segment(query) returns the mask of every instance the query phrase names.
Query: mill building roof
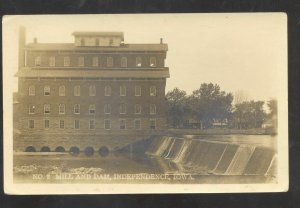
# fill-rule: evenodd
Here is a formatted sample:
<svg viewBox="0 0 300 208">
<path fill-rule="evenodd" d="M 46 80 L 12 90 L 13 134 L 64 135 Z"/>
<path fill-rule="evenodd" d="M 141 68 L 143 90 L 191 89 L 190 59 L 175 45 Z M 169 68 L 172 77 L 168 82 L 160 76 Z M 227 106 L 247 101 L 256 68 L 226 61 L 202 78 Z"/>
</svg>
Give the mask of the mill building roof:
<svg viewBox="0 0 300 208">
<path fill-rule="evenodd" d="M 101 47 L 97 46 L 93 47 L 77 47 L 72 43 L 30 43 L 26 45 L 26 50 L 39 51 L 83 51 L 110 52 L 119 51 L 124 52 L 129 51 L 127 52 L 134 51 L 139 51 L 148 52 L 146 51 L 152 52 L 156 51 L 157 52 L 162 51 L 164 52 L 168 50 L 168 45 L 166 44 L 122 44 L 121 46 L 117 47 L 107 47 L 103 46 Z"/>
<path fill-rule="evenodd" d="M 122 40 L 124 40 L 124 36 L 123 32 L 100 32 L 90 31 L 92 32 L 86 31 L 76 31 L 71 34 L 74 36 L 91 36 L 96 37 L 94 36 L 101 37 L 121 37 Z"/>
</svg>

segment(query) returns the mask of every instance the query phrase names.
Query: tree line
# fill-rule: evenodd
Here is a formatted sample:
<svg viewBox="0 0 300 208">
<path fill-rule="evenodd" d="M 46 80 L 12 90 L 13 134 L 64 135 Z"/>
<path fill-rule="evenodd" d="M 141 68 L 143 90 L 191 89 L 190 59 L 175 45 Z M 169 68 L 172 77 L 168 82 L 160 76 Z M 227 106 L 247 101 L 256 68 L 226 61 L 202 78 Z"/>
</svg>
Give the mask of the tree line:
<svg viewBox="0 0 300 208">
<path fill-rule="evenodd" d="M 199 87 L 201 88 L 194 90 L 189 96 L 185 91 L 178 88 L 175 88 L 166 94 L 167 108 L 168 106 L 167 115 L 168 124 L 172 128 L 204 128 L 223 127 L 240 129 L 261 128 L 264 122 L 271 120 L 273 122 L 277 114 L 277 102 L 273 99 L 268 101 L 267 103 L 269 110 L 268 114 L 264 109 L 265 101 L 243 100 L 239 99 L 239 101 L 233 104 L 234 97 L 232 93 L 228 93 L 221 90 L 219 84 L 208 83 L 204 83 Z"/>
</svg>

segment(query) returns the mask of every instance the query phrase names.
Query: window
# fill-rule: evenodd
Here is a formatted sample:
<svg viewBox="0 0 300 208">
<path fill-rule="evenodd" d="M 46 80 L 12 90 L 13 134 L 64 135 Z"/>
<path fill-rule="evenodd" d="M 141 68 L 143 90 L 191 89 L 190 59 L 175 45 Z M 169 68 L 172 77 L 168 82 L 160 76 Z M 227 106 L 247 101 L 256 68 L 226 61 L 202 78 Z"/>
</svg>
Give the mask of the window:
<svg viewBox="0 0 300 208">
<path fill-rule="evenodd" d="M 78 60 L 78 64 L 80 67 L 84 66 L 84 57 L 79 57 Z"/>
<path fill-rule="evenodd" d="M 29 86 L 29 96 L 35 96 L 35 86 Z"/>
<path fill-rule="evenodd" d="M 65 86 L 61 85 L 63 86 L 59 86 L 59 96 L 65 96 Z"/>
<path fill-rule="evenodd" d="M 141 96 L 141 87 L 139 86 L 135 86 L 135 96 Z"/>
<path fill-rule="evenodd" d="M 91 114 L 95 114 L 95 104 L 91 104 L 90 106 L 89 104 L 89 113 Z"/>
<path fill-rule="evenodd" d="M 111 57 L 107 57 L 107 67 L 113 67 L 113 58 Z"/>
<path fill-rule="evenodd" d="M 70 66 L 70 58 L 68 57 L 64 57 L 64 66 Z"/>
<path fill-rule="evenodd" d="M 156 129 L 156 120 L 154 119 L 150 119 L 150 129 Z"/>
<path fill-rule="evenodd" d="M 48 129 L 50 126 L 50 120 L 44 120 L 44 125 L 45 129 Z"/>
<path fill-rule="evenodd" d="M 94 85 L 90 85 L 92 86 L 89 86 L 89 96 L 96 96 L 96 87 Z"/>
<path fill-rule="evenodd" d="M 62 129 L 66 128 L 65 127 L 65 123 L 64 120 L 60 120 L 59 124 L 59 128 Z"/>
<path fill-rule="evenodd" d="M 54 67 L 55 65 L 55 57 L 50 57 L 49 60 L 49 66 Z"/>
<path fill-rule="evenodd" d="M 140 104 L 136 104 L 134 109 L 136 110 L 134 110 L 135 114 L 141 114 L 141 105 Z"/>
<path fill-rule="evenodd" d="M 32 129 L 35 127 L 35 123 L 34 120 L 29 120 L 28 127 Z"/>
<path fill-rule="evenodd" d="M 34 114 L 35 112 L 35 105 L 29 104 L 29 114 Z"/>
<path fill-rule="evenodd" d="M 76 86 L 74 86 L 74 96 L 80 96 L 80 86 L 78 85 Z"/>
<path fill-rule="evenodd" d="M 98 57 L 93 57 L 92 60 L 92 66 L 97 67 L 99 65 L 99 61 Z"/>
<path fill-rule="evenodd" d="M 136 67 L 141 67 L 142 65 L 142 61 L 141 57 L 136 57 Z"/>
<path fill-rule="evenodd" d="M 44 89 L 44 96 L 50 96 L 50 86 L 45 86 Z"/>
<path fill-rule="evenodd" d="M 80 114 L 80 105 L 79 104 L 75 104 L 74 107 L 74 114 Z"/>
<path fill-rule="evenodd" d="M 156 96 L 156 87 L 155 86 L 151 86 L 150 89 L 150 96 Z"/>
<path fill-rule="evenodd" d="M 120 86 L 120 96 L 126 96 L 126 86 Z"/>
<path fill-rule="evenodd" d="M 126 129 L 126 120 L 124 119 L 120 119 L 119 121 L 120 129 Z"/>
<path fill-rule="evenodd" d="M 50 114 L 50 104 L 44 104 L 44 114 Z"/>
<path fill-rule="evenodd" d="M 82 37 L 80 44 L 82 45 L 80 46 L 85 46 L 85 41 Z"/>
<path fill-rule="evenodd" d="M 150 114 L 152 115 L 156 114 L 156 105 L 154 104 L 150 104 Z"/>
<path fill-rule="evenodd" d="M 74 123 L 74 127 L 75 129 L 79 129 L 80 127 L 80 121 L 79 120 L 75 120 Z"/>
<path fill-rule="evenodd" d="M 99 46 L 100 45 L 99 40 L 97 37 L 95 40 L 95 46 Z"/>
<path fill-rule="evenodd" d="M 121 60 L 121 67 L 127 67 L 127 58 L 126 57 L 122 57 Z"/>
<path fill-rule="evenodd" d="M 111 112 L 111 105 L 109 104 L 105 104 L 104 107 L 104 113 L 106 114 L 110 114 Z"/>
<path fill-rule="evenodd" d="M 111 124 L 110 120 L 106 119 L 104 121 L 104 129 L 106 130 L 110 130 L 111 128 Z"/>
<path fill-rule="evenodd" d="M 65 114 L 65 104 L 59 104 L 59 114 Z"/>
<path fill-rule="evenodd" d="M 111 87 L 109 86 L 105 86 L 105 96 L 111 96 Z"/>
<path fill-rule="evenodd" d="M 39 56 L 35 58 L 35 66 L 41 66 L 41 57 Z"/>
<path fill-rule="evenodd" d="M 156 65 L 156 58 L 154 57 L 150 57 L 150 67 L 155 67 Z"/>
<path fill-rule="evenodd" d="M 139 119 L 135 119 L 134 122 L 134 129 L 138 130 L 141 129 L 141 120 Z"/>
<path fill-rule="evenodd" d="M 89 129 L 95 129 L 95 120 L 90 120 L 89 123 Z"/>
<path fill-rule="evenodd" d="M 121 103 L 119 107 L 119 110 L 120 114 L 126 114 L 126 104 L 125 103 Z"/>
</svg>

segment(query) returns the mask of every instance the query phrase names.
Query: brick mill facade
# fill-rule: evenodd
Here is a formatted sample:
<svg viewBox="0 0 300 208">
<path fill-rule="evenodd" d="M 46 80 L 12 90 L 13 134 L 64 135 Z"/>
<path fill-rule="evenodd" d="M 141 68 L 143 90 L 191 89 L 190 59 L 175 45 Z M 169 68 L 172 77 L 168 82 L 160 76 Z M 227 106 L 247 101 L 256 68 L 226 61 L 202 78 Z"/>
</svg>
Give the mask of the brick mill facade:
<svg viewBox="0 0 300 208">
<path fill-rule="evenodd" d="M 110 149 L 119 148 L 134 141 L 153 135 L 161 134 L 166 128 L 166 117 L 165 92 L 166 80 L 169 76 L 169 70 L 165 65 L 166 54 L 168 49 L 167 45 L 162 42 L 155 44 L 125 44 L 123 33 L 119 32 L 73 32 L 74 43 L 39 43 L 36 39 L 31 43 L 25 44 L 25 29 L 21 28 L 19 40 L 19 69 L 16 75 L 18 79 L 18 91 L 14 96 L 14 151 L 68 151 L 72 148 L 82 151 L 87 148 L 97 150 L 102 147 Z"/>
</svg>

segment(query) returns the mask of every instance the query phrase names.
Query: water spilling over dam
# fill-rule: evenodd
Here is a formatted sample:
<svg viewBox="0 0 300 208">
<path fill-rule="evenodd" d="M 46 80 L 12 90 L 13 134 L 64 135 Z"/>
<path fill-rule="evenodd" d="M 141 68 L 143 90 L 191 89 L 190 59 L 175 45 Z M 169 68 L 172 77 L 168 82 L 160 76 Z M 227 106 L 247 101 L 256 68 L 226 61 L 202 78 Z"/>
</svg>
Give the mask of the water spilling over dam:
<svg viewBox="0 0 300 208">
<path fill-rule="evenodd" d="M 242 142 L 238 143 L 222 141 L 209 140 L 173 137 L 166 136 L 164 137 L 158 137 L 154 138 L 148 148 L 146 153 L 150 155 L 168 160 L 173 162 L 176 167 L 181 166 L 185 170 L 199 174 L 230 175 L 235 176 L 247 175 L 276 176 L 277 164 L 277 156 L 276 152 L 273 148 L 259 144 L 247 142 L 249 143 Z"/>
</svg>

